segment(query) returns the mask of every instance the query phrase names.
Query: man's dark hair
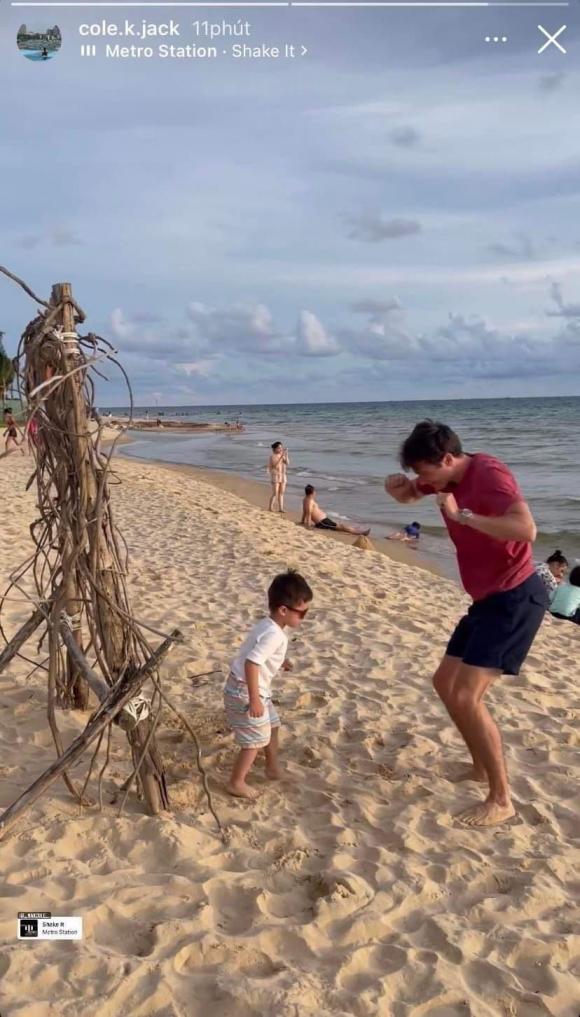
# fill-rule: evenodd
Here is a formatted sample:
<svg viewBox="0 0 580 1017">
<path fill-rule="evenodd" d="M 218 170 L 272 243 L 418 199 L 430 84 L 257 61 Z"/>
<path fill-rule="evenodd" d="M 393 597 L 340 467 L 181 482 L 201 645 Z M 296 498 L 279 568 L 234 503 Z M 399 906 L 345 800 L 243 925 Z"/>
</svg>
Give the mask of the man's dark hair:
<svg viewBox="0 0 580 1017">
<path fill-rule="evenodd" d="M 553 564 L 568 565 L 568 561 L 565 557 L 560 550 L 555 550 L 547 559 L 547 564 Z"/>
<path fill-rule="evenodd" d="M 310 495 L 314 493 L 315 488 L 311 484 L 307 484 L 304 489 L 306 495 Z"/>
<path fill-rule="evenodd" d="M 4 414 L 12 413 L 12 411 L 11 407 L 5 407 L 3 413 L 4 411 Z"/>
<path fill-rule="evenodd" d="M 569 577 L 569 583 L 573 586 L 580 587 L 580 565 L 576 565 L 571 571 Z"/>
<path fill-rule="evenodd" d="M 274 611 L 282 606 L 295 607 L 301 602 L 308 602 L 312 600 L 313 596 L 312 590 L 304 578 L 297 572 L 290 569 L 286 573 L 277 575 L 268 589 L 268 602 L 270 611 Z"/>
<path fill-rule="evenodd" d="M 282 446 L 282 442 L 278 441 L 277 441 L 273 443 L 272 443 L 271 447 L 273 451 Z"/>
<path fill-rule="evenodd" d="M 420 529 L 421 527 L 419 522 L 414 521 L 411 525 L 416 528 Z"/>
<path fill-rule="evenodd" d="M 403 469 L 411 469 L 416 464 L 421 462 L 439 465 L 447 453 L 456 456 L 462 455 L 462 448 L 460 440 L 453 430 L 443 423 L 427 419 L 417 424 L 408 438 L 403 442 L 400 452 L 400 461 Z"/>
</svg>

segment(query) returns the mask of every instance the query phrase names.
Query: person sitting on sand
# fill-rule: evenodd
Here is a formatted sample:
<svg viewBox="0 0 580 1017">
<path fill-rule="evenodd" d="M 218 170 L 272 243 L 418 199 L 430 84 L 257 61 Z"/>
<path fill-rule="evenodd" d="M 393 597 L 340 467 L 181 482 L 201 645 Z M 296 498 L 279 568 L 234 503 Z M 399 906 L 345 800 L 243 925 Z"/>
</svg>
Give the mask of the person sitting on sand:
<svg viewBox="0 0 580 1017">
<path fill-rule="evenodd" d="M 536 566 L 536 572 L 543 581 L 549 596 L 552 599 L 559 586 L 563 581 L 567 572 L 568 566 L 568 561 L 560 550 L 555 550 L 553 554 L 548 557 L 546 561 L 541 563 Z"/>
<path fill-rule="evenodd" d="M 287 482 L 287 468 L 289 464 L 288 450 L 286 450 L 280 441 L 276 441 L 271 446 L 272 452 L 267 465 L 267 470 L 271 479 L 272 492 L 269 503 L 269 511 L 274 511 L 274 505 L 277 504 L 277 509 L 280 513 L 284 513 L 284 494 Z"/>
<path fill-rule="evenodd" d="M 421 532 L 421 525 L 417 522 L 413 522 L 405 526 L 403 531 L 400 531 L 390 535 L 388 539 L 393 540 L 398 540 L 409 544 L 412 546 L 416 546 L 420 538 Z"/>
<path fill-rule="evenodd" d="M 580 565 L 576 565 L 571 571 L 568 581 L 559 585 L 552 599 L 550 607 L 550 611 L 553 616 L 557 618 L 564 619 L 580 624 Z"/>
<path fill-rule="evenodd" d="M 290 570 L 275 577 L 268 590 L 269 615 L 258 622 L 250 631 L 234 659 L 224 689 L 224 702 L 227 721 L 234 734 L 239 749 L 227 788 L 228 792 L 237 797 L 254 799 L 257 794 L 246 784 L 246 778 L 261 748 L 265 749 L 265 771 L 268 778 L 278 780 L 281 776 L 278 759 L 280 718 L 272 702 L 271 691 L 272 680 L 284 664 L 289 640 L 284 629 L 298 627 L 306 615 L 313 597 L 312 591 L 305 579 L 297 572 Z"/>
<path fill-rule="evenodd" d="M 303 499 L 303 508 L 301 524 L 308 528 L 316 528 L 366 536 L 370 533 L 370 527 L 364 529 L 352 527 L 341 522 L 338 523 L 327 516 L 325 512 L 320 508 L 315 499 L 316 489 L 311 485 L 306 485 L 305 490 L 305 496 Z"/>
<path fill-rule="evenodd" d="M 4 422 L 6 429 L 3 436 L 6 438 L 5 445 L 5 453 L 15 451 L 20 447 L 21 454 L 25 455 L 23 444 L 23 438 L 19 444 L 18 439 L 18 435 L 22 433 L 15 420 L 11 408 L 8 407 L 4 409 Z"/>
</svg>

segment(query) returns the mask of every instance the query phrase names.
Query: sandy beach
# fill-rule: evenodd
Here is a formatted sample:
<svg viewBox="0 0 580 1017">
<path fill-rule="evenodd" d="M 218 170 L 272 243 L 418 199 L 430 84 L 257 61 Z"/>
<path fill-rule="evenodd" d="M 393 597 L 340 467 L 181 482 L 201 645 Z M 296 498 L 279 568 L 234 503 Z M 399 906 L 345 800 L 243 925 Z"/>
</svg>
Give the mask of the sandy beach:
<svg viewBox="0 0 580 1017">
<path fill-rule="evenodd" d="M 482 795 L 476 785 L 452 782 L 465 760 L 463 745 L 431 688 L 430 677 L 468 600 L 453 583 L 415 566 L 296 526 L 194 473 L 118 457 L 113 466 L 121 485 L 111 485 L 118 522 L 131 550 L 130 592 L 137 617 L 162 632 L 178 625 L 187 642 L 172 652 L 161 669 L 165 686 L 200 736 L 215 807 L 230 836 L 224 845 L 204 797 L 190 740 L 173 714 L 165 713 L 159 734 L 174 812 L 149 818 L 133 795 L 120 816 L 109 798 L 130 772 L 126 739 L 115 727 L 102 807 L 79 810 L 61 782 L 55 785 L 0 842 L 0 1013 L 5 1017 L 444 1017 L 577 1017 L 580 1013 L 580 866 L 578 676 L 580 630 L 565 622 L 545 621 L 520 678 L 503 678 L 489 698 L 504 735 L 518 817 L 505 826 L 480 832 L 457 825 L 454 815 Z M 274 575 L 289 566 L 299 567 L 315 591 L 313 609 L 290 643 L 294 671 L 279 677 L 274 691 L 282 719 L 282 759 L 288 773 L 282 783 L 267 783 L 258 768 L 249 780 L 262 792 L 255 803 L 232 799 L 223 790 L 235 751 L 222 710 L 222 687 L 228 662 L 250 625 L 264 613 L 266 588 Z M 0 807 L 7 807 L 56 756 L 46 720 L 46 687 L 42 673 L 18 658 L 0 677 Z M 25 491 L 33 460 L 14 454 L 0 460 L 0 495 L 3 507 L 0 565 L 1 585 L 32 550 L 28 528 L 35 515 L 35 488 Z M 43 911 L 84 918 L 83 942 L 17 942 L 17 912 Z M 4 607 L 3 624 L 8 638 L 31 613 L 26 600 L 15 592 Z M 65 744 L 81 731 L 89 714 L 59 714 Z M 72 775 L 81 780 L 89 762 L 85 758 Z"/>
</svg>

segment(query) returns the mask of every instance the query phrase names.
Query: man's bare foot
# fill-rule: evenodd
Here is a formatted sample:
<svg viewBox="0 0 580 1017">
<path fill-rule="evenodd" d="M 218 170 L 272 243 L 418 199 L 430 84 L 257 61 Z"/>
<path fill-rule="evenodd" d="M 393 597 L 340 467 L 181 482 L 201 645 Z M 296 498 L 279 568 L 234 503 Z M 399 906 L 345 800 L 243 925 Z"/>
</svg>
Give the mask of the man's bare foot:
<svg viewBox="0 0 580 1017">
<path fill-rule="evenodd" d="M 268 780 L 281 780 L 284 776 L 284 771 L 278 766 L 273 766 L 271 765 L 265 768 L 265 774 Z"/>
<path fill-rule="evenodd" d="M 479 771 L 473 766 L 472 766 L 458 773 L 457 775 L 450 778 L 453 783 L 458 783 L 466 781 L 472 781 L 481 783 L 485 783 L 487 781 L 487 777 L 485 771 Z"/>
<path fill-rule="evenodd" d="M 255 800 L 259 792 L 249 787 L 245 782 L 235 785 L 231 783 L 228 784 L 226 789 L 230 795 L 244 799 Z"/>
<path fill-rule="evenodd" d="M 502 804 L 487 800 L 464 811 L 457 816 L 460 822 L 471 827 L 483 828 L 502 824 L 515 816 L 515 809 L 511 801 L 506 804 Z"/>
</svg>

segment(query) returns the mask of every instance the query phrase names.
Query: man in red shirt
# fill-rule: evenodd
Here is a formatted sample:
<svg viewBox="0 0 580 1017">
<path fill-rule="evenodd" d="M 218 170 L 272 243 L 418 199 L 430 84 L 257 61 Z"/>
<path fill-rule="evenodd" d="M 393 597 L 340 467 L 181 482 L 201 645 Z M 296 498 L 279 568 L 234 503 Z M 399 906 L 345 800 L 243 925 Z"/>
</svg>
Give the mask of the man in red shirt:
<svg viewBox="0 0 580 1017">
<path fill-rule="evenodd" d="M 529 651 L 548 605 L 544 585 L 535 572 L 531 547 L 536 535 L 535 522 L 512 473 L 500 460 L 486 454 L 464 454 L 459 437 L 445 424 L 427 420 L 418 424 L 402 445 L 400 457 L 403 468 L 415 472 L 416 481 L 398 473 L 386 477 L 385 490 L 397 501 L 407 504 L 434 493 L 450 536 L 455 545 L 462 583 L 474 601 L 466 615 L 459 621 L 432 683 L 465 741 L 473 759 L 473 766 L 464 778 L 489 783 L 487 800 L 463 813 L 460 818 L 470 826 L 483 827 L 505 822 L 514 816 L 500 734 L 482 699 L 491 685 L 502 673 L 517 675 Z"/>
</svg>

